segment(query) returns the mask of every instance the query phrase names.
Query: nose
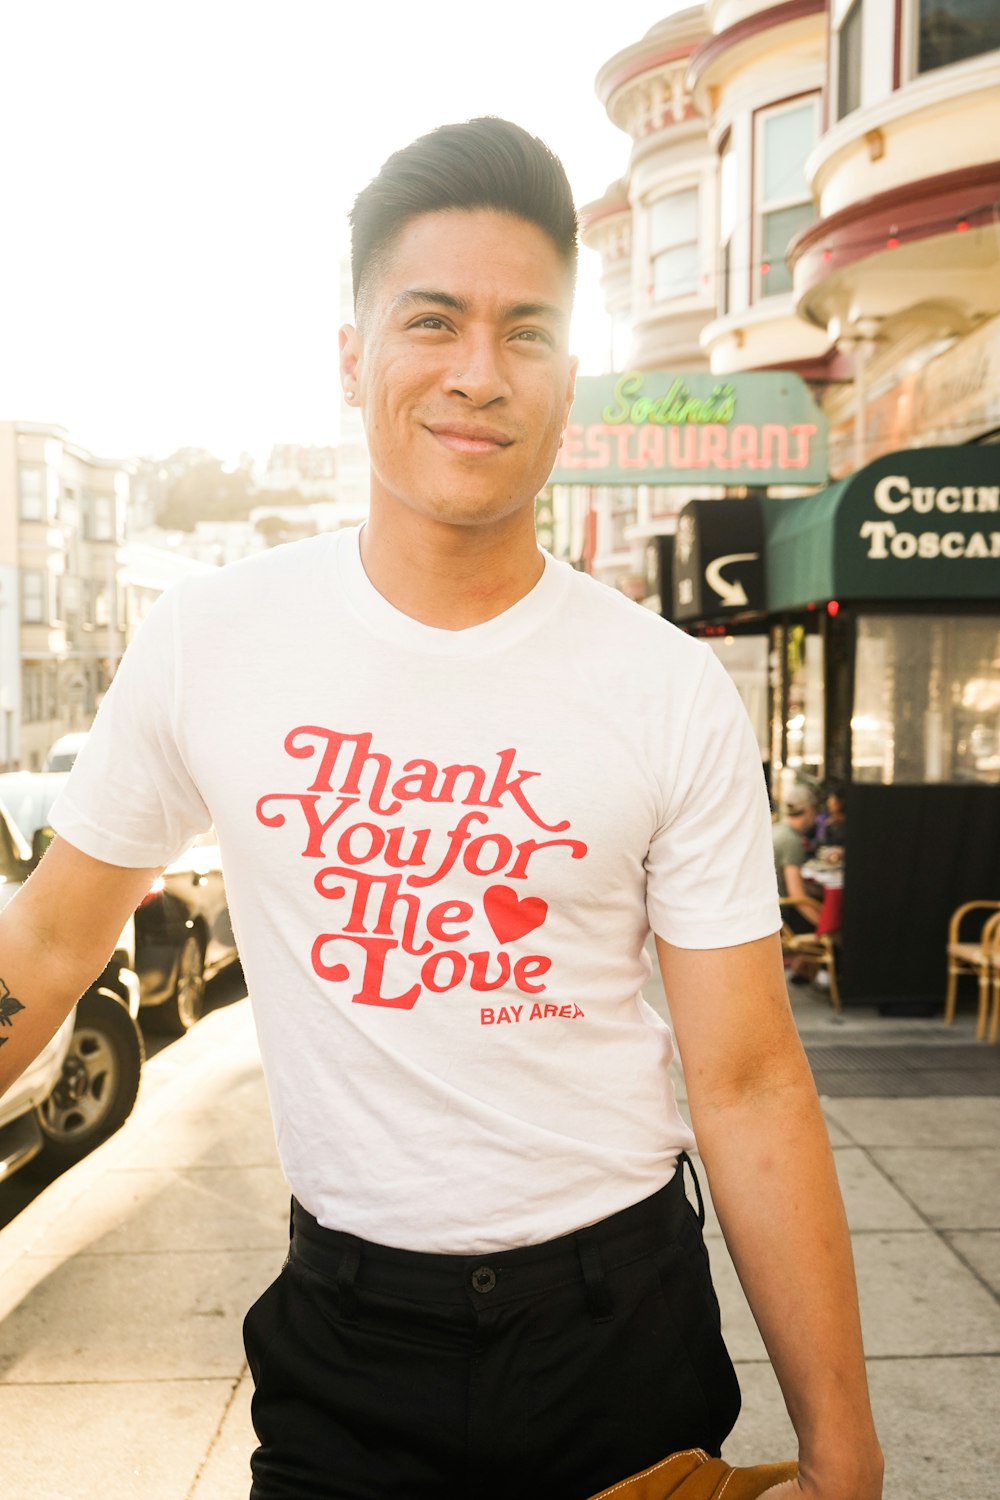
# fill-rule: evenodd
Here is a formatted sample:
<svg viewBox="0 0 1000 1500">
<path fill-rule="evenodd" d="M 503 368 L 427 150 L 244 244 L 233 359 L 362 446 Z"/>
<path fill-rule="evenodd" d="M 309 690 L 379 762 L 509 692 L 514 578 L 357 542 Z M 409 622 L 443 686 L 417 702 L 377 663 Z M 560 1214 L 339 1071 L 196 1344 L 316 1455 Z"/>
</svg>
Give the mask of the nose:
<svg viewBox="0 0 1000 1500">
<path fill-rule="evenodd" d="M 448 393 L 463 397 L 478 407 L 485 407 L 496 401 L 509 398 L 512 392 L 501 353 L 491 337 L 485 336 L 464 338 L 453 360 L 454 373 L 447 378 Z"/>
</svg>

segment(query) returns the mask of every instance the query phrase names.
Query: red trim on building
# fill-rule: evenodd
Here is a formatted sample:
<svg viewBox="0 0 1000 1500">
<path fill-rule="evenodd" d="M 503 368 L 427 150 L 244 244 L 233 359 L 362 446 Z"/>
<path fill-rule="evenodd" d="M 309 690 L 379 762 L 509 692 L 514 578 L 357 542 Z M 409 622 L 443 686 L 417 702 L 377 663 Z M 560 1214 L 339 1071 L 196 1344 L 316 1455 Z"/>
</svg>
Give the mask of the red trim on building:
<svg viewBox="0 0 1000 1500">
<path fill-rule="evenodd" d="M 808 226 L 791 243 L 786 254 L 789 264 L 796 272 L 796 292 L 800 295 L 841 269 L 885 249 L 890 239 L 901 245 L 953 232 L 960 219 L 972 228 L 995 221 L 995 205 L 1000 196 L 1000 161 L 992 161 L 918 180 L 861 200 Z"/>
<path fill-rule="evenodd" d="M 605 100 L 609 100 L 613 93 L 629 82 L 645 73 L 671 62 L 679 61 L 692 55 L 696 49 L 692 43 L 683 46 L 654 52 L 648 57 L 637 60 L 631 65 L 624 67 L 620 74 L 613 75 L 605 88 Z"/>
<path fill-rule="evenodd" d="M 631 205 L 626 194 L 622 194 L 614 199 L 601 199 L 592 204 L 584 205 L 579 211 L 581 227 L 585 229 L 617 214 L 631 212 Z"/>
<path fill-rule="evenodd" d="M 692 54 L 688 77 L 689 87 L 694 88 L 707 67 L 731 48 L 758 34 L 809 16 L 822 13 L 827 9 L 826 0 L 784 0 L 784 3 L 773 6 L 749 16 L 703 42 Z"/>
</svg>

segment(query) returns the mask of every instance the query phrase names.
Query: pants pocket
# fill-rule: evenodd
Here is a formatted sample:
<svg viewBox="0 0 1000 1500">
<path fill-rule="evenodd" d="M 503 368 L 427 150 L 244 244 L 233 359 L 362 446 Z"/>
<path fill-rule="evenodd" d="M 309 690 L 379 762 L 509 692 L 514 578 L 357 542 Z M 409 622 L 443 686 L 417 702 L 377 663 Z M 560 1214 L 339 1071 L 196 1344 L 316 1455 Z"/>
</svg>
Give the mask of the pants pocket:
<svg viewBox="0 0 1000 1500">
<path fill-rule="evenodd" d="M 742 1404 L 737 1375 L 722 1334 L 719 1302 L 712 1281 L 708 1253 L 700 1230 L 692 1215 L 690 1226 L 686 1226 L 679 1241 L 660 1254 L 658 1267 L 660 1287 L 671 1325 L 681 1346 L 703 1399 L 708 1418 L 711 1441 L 703 1446 L 716 1455 L 736 1422 Z"/>
</svg>

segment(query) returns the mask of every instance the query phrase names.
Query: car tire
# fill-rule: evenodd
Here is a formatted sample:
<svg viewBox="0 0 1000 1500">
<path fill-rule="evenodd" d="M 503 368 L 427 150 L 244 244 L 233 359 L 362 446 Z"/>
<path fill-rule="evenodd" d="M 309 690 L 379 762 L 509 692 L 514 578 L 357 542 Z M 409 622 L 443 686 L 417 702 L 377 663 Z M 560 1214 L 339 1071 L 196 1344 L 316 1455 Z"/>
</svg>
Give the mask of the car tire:
<svg viewBox="0 0 1000 1500">
<path fill-rule="evenodd" d="M 173 993 L 167 1001 L 149 1008 L 145 1013 L 151 1029 L 161 1034 L 180 1036 L 192 1027 L 204 1015 L 206 998 L 205 957 L 200 937 L 192 932 L 187 935 L 179 953 L 176 978 Z"/>
<path fill-rule="evenodd" d="M 137 1097 L 144 1055 L 141 1032 L 116 994 L 108 989 L 92 989 L 79 1001 L 71 1044 L 58 1083 L 36 1112 L 45 1141 L 40 1159 L 49 1166 L 64 1168 L 74 1164 L 121 1127 L 129 1115 Z"/>
</svg>

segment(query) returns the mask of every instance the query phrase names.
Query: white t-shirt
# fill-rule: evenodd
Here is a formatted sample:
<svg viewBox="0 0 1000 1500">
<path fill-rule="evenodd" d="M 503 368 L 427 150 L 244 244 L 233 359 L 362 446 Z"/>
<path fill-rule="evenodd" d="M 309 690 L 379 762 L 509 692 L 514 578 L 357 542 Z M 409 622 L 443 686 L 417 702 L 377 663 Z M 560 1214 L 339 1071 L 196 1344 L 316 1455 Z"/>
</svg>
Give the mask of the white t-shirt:
<svg viewBox="0 0 1000 1500">
<path fill-rule="evenodd" d="M 472 1253 L 543 1241 L 600 1219 L 653 1193 L 671 1177 L 678 1151 L 694 1145 L 668 1079 L 672 1036 L 639 995 L 650 968 L 643 948 L 650 927 L 673 944 L 694 949 L 737 945 L 779 929 L 768 805 L 757 745 L 735 688 L 711 651 L 624 597 L 549 557 L 535 589 L 499 617 L 455 633 L 423 625 L 398 612 L 369 583 L 354 529 L 288 545 L 176 586 L 157 604 L 127 652 L 51 821 L 60 835 L 93 857 L 126 866 L 163 866 L 212 822 L 218 833 L 232 918 L 255 1015 L 280 1158 L 293 1193 L 322 1224 L 413 1250 Z"/>
</svg>

